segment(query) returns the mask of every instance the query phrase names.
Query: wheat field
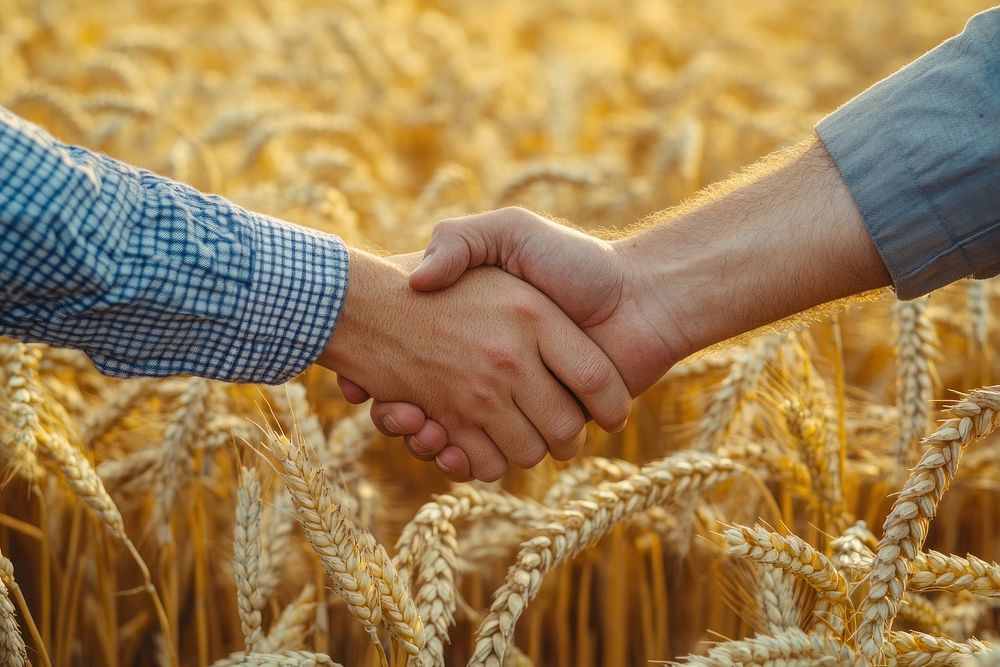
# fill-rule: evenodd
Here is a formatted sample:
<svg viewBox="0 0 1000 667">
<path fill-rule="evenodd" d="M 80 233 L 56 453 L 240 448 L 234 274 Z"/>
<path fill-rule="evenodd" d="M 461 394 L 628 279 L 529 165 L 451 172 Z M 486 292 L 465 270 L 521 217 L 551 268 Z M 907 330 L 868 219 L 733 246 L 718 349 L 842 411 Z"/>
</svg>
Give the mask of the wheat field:
<svg viewBox="0 0 1000 667">
<path fill-rule="evenodd" d="M 628 428 L 612 436 L 593 429 L 582 457 L 509 474 L 501 483 L 452 485 L 372 429 L 365 410 L 345 403 L 331 373 L 316 368 L 282 387 L 231 385 L 194 378 L 115 380 L 100 376 L 82 353 L 0 340 L 0 665 L 629 665 L 1000 664 L 990 645 L 1000 630 L 993 600 L 1000 596 L 998 502 L 1000 495 L 1000 393 L 992 306 L 1000 302 L 996 281 L 966 281 L 905 304 L 887 294 L 706 352 L 677 366 L 635 404 Z M 0 0 L 0 103 L 58 136 L 232 199 L 243 206 L 338 234 L 350 243 L 391 252 L 418 250 L 442 217 L 517 203 L 590 229 L 622 227 L 677 203 L 770 151 L 799 142 L 825 113 L 954 33 L 990 2 L 564 0 L 381 0 L 224 2 L 220 0 Z"/>
</svg>

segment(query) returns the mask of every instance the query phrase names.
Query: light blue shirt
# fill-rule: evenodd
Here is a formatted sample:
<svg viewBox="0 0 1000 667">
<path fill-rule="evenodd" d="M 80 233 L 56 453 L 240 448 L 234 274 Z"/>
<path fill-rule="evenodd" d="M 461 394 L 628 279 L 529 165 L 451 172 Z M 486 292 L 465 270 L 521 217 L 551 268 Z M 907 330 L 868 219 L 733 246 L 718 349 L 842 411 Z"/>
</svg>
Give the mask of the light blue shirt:
<svg viewBox="0 0 1000 667">
<path fill-rule="evenodd" d="M 1000 7 L 973 16 L 964 31 L 855 98 L 819 123 L 816 131 L 832 155 L 859 208 L 869 232 L 887 268 L 900 299 L 911 299 L 966 276 L 990 277 L 1000 272 Z"/>
<path fill-rule="evenodd" d="M 230 381 L 282 383 L 312 363 L 328 343 L 342 306 L 348 279 L 348 254 L 340 239 L 245 210 L 228 201 L 78 147 L 61 145 L 43 130 L 0 108 L 0 335 L 84 350 L 103 373 L 117 376 L 190 374 Z"/>
</svg>

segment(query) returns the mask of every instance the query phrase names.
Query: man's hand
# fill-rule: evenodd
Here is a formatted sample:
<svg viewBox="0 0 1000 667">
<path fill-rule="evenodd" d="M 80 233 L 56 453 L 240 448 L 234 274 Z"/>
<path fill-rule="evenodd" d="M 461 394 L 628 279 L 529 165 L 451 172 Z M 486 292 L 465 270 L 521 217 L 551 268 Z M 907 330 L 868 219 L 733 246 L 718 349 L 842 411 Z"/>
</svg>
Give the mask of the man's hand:
<svg viewBox="0 0 1000 667">
<path fill-rule="evenodd" d="M 676 361 L 707 346 L 827 302 L 889 284 L 889 276 L 840 173 L 822 143 L 811 140 L 768 160 L 755 171 L 715 190 L 721 193 L 636 235 L 609 244 L 558 225 L 521 209 L 505 209 L 438 224 L 425 255 L 425 261 L 409 280 L 414 289 L 429 290 L 449 284 L 470 267 L 492 263 L 531 283 L 549 296 L 597 342 L 616 365 L 634 396 L 646 389 Z M 445 446 L 446 434 L 411 406 L 375 403 L 371 412 L 377 427 L 396 435 L 410 435 L 408 445 L 457 461 L 462 453 Z M 364 389 L 341 378 L 341 385 L 350 401 L 364 399 Z"/>
<path fill-rule="evenodd" d="M 554 222 L 520 208 L 508 208 L 438 223 L 420 266 L 409 278 L 410 286 L 419 291 L 439 290 L 453 283 L 472 267 L 494 264 L 541 290 L 596 342 L 616 366 L 632 395 L 639 395 L 665 373 L 686 351 L 682 327 L 677 326 L 658 332 L 645 308 L 643 285 L 635 264 L 615 245 Z M 448 439 L 442 429 L 413 406 L 400 403 L 376 403 L 371 411 L 375 424 L 386 434 L 407 436 L 407 443 L 414 455 L 422 458 L 439 453 L 439 461 L 450 467 L 461 465 L 461 452 L 444 448 Z M 347 400 L 360 403 L 368 398 L 364 383 L 350 382 L 345 376 L 339 379 Z"/>
<path fill-rule="evenodd" d="M 497 269 L 476 269 L 447 289 L 423 294 L 409 288 L 404 270 L 399 264 L 352 250 L 349 286 L 340 320 L 319 363 L 356 381 L 378 400 L 411 403 L 446 429 L 450 443 L 462 451 L 453 459 L 438 462 L 453 479 L 496 480 L 506 471 L 508 462 L 521 467 L 535 466 L 549 450 L 557 459 L 571 458 L 581 446 L 585 419 L 577 398 L 598 423 L 610 430 L 622 426 L 628 415 L 630 396 L 614 366 L 591 339 L 535 288 Z"/>
</svg>

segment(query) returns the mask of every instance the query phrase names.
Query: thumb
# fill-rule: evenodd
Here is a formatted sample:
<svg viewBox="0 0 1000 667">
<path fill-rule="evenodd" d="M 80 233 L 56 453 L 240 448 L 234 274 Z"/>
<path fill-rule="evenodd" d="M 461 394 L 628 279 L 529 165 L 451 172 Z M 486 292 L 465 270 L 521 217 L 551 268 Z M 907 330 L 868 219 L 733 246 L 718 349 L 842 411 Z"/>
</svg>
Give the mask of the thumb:
<svg viewBox="0 0 1000 667">
<path fill-rule="evenodd" d="M 364 389 L 352 381 L 338 374 L 337 381 L 339 386 L 345 399 L 352 404 L 361 404 L 368 400 L 370 396 Z"/>
<path fill-rule="evenodd" d="M 500 250 L 511 227 L 506 210 L 500 210 L 443 221 L 436 225 L 422 262 L 410 276 L 410 286 L 417 291 L 430 291 L 449 286 L 456 281 L 468 270 L 484 264 L 500 265 L 503 259 Z"/>
<path fill-rule="evenodd" d="M 458 280 L 465 271 L 473 267 L 469 246 L 462 236 L 462 231 L 449 231 L 441 232 L 439 226 L 435 231 L 419 266 L 411 273 L 409 281 L 412 288 L 419 291 L 432 291 L 446 287 Z"/>
</svg>

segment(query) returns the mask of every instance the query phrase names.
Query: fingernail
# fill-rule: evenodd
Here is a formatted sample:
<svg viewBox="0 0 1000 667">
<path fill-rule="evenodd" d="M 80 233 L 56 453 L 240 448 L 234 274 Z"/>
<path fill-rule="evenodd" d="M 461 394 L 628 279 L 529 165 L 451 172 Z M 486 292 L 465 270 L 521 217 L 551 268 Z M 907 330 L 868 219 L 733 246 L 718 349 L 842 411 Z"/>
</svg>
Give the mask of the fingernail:
<svg viewBox="0 0 1000 667">
<path fill-rule="evenodd" d="M 411 436 L 410 441 L 411 447 L 416 450 L 420 453 L 428 453 L 432 450 L 423 443 L 418 440 L 415 436 Z"/>
<path fill-rule="evenodd" d="M 436 457 L 435 460 L 437 466 L 442 472 L 447 473 L 453 473 L 452 469 L 446 465 L 441 461 L 440 457 Z"/>
<path fill-rule="evenodd" d="M 628 423 L 629 418 L 627 416 L 625 420 L 625 421 L 621 422 L 623 423 L 612 431 L 616 433 L 624 431 Z"/>
<path fill-rule="evenodd" d="M 425 256 L 414 272 L 418 272 L 426 268 L 430 265 L 434 253 L 429 253 L 425 255 Z"/>
<path fill-rule="evenodd" d="M 402 429 L 398 422 L 392 417 L 392 416 L 388 415 L 384 417 L 383 422 L 384 426 L 390 431 L 395 434 L 402 434 Z"/>
</svg>

